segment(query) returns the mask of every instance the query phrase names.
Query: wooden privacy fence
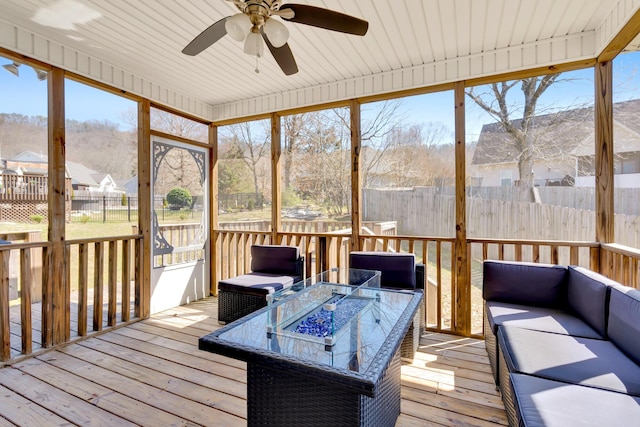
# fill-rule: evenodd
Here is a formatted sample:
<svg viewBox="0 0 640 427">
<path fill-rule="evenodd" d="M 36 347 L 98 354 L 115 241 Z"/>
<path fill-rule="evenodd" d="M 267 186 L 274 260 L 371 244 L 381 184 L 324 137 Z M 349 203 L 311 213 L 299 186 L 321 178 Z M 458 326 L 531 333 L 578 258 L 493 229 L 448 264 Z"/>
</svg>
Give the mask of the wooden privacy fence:
<svg viewBox="0 0 640 427">
<path fill-rule="evenodd" d="M 476 197 L 467 197 L 466 203 L 467 221 L 467 235 L 472 238 L 497 238 L 527 240 L 590 241 L 595 240 L 595 211 L 537 203 L 492 199 L 488 200 Z M 398 223 L 398 234 L 425 236 L 453 237 L 455 230 L 455 201 L 452 196 L 442 195 L 425 188 L 418 188 L 407 190 L 366 190 L 363 205 L 363 216 L 368 221 L 376 219 L 392 219 Z M 629 247 L 640 247 L 640 216 L 616 214 L 614 220 L 616 242 Z"/>
<path fill-rule="evenodd" d="M 66 279 L 62 288 L 52 290 L 63 295 L 64 307 L 52 307 L 46 303 L 61 300 L 50 294 L 39 303 L 33 289 L 40 289 L 51 280 L 53 269 L 60 269 L 61 265 L 51 265 L 51 242 L 17 243 L 0 246 L 0 362 L 4 362 L 22 355 L 27 355 L 52 345 L 52 312 L 63 313 L 62 322 L 55 322 L 63 325 L 64 342 L 87 335 L 89 330 L 98 331 L 140 317 L 140 301 L 142 238 L 141 234 L 119 237 L 73 240 L 65 241 L 65 255 Z M 19 298 L 11 300 L 9 296 L 9 279 L 18 268 Z M 35 273 L 31 267 L 34 262 L 42 266 L 41 275 Z M 12 264 L 11 256 L 18 256 L 19 262 Z"/>
</svg>

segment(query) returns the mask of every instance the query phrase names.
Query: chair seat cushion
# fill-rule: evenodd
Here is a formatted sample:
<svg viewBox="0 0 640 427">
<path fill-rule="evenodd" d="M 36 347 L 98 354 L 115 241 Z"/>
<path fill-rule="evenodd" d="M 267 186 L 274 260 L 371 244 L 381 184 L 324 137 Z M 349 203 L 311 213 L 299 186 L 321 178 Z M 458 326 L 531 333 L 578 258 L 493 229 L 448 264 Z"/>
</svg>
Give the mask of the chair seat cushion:
<svg viewBox="0 0 640 427">
<path fill-rule="evenodd" d="M 255 272 L 279 275 L 290 275 L 294 276 L 301 275 L 300 266 L 301 268 L 300 259 L 299 248 L 291 246 L 269 245 L 253 245 L 251 248 L 251 271 Z"/>
<path fill-rule="evenodd" d="M 300 277 L 277 274 L 259 273 L 253 272 L 223 280 L 218 282 L 218 290 L 223 291 L 234 292 L 257 295 L 265 295 L 270 294 L 280 290 L 285 287 L 289 287 L 294 283 L 300 280 Z"/>
<path fill-rule="evenodd" d="M 520 426 L 532 427 L 543 426 L 549 427 L 584 426 L 602 427 L 611 426 L 625 426 L 632 425 L 640 420 L 640 398 L 618 393 L 538 378 L 526 375 L 512 374 L 510 378 L 514 393 L 515 407 Z"/>
<path fill-rule="evenodd" d="M 416 282 L 415 255 L 411 253 L 368 252 L 363 252 L 355 251 L 350 253 L 350 268 L 381 271 L 380 286 L 386 288 L 415 290 L 416 286 Z"/>
<path fill-rule="evenodd" d="M 588 386 L 640 396 L 640 368 L 611 342 L 529 330 L 504 325 L 499 328 L 498 335 L 499 346 L 510 373 L 522 373 L 553 380 Z"/>
<path fill-rule="evenodd" d="M 515 326 L 521 328 L 559 334 L 598 339 L 604 338 L 583 321 L 579 318 L 565 311 L 551 308 L 537 307 L 493 301 L 487 301 L 485 307 L 488 321 L 491 327 L 492 334 L 497 334 L 498 326 L 503 325 Z"/>
</svg>

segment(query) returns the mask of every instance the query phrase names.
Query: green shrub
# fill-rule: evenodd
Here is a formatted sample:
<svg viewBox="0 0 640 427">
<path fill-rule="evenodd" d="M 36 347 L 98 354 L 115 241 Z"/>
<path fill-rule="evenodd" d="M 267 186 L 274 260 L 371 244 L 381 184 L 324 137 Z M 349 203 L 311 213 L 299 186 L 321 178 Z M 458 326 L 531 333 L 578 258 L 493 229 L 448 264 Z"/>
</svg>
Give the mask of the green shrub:
<svg viewBox="0 0 640 427">
<path fill-rule="evenodd" d="M 169 191 L 166 197 L 169 206 L 174 206 L 178 208 L 178 209 L 191 206 L 192 201 L 192 197 L 190 193 L 187 189 L 176 187 Z"/>
<path fill-rule="evenodd" d="M 33 214 L 35 215 L 30 215 L 30 220 L 34 222 L 39 224 L 40 223 L 44 220 L 44 216 L 39 214 Z"/>
<path fill-rule="evenodd" d="M 297 195 L 295 191 L 291 189 L 288 189 L 282 192 L 282 206 L 284 207 L 288 207 L 295 206 L 301 203 L 302 203 L 302 199 Z"/>
<path fill-rule="evenodd" d="M 127 204 L 127 197 L 125 193 L 123 193 L 121 197 L 121 206 L 127 206 L 128 202 Z"/>
<path fill-rule="evenodd" d="M 91 216 L 86 214 L 83 214 L 79 219 L 82 224 L 86 224 L 87 222 L 91 220 Z"/>
</svg>

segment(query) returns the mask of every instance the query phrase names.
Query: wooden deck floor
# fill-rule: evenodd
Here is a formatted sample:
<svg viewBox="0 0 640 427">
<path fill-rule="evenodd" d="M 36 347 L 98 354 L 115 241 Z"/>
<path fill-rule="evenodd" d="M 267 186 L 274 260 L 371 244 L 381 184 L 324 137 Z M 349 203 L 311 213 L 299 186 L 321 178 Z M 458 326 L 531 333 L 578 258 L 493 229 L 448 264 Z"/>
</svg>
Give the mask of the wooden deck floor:
<svg viewBox="0 0 640 427">
<path fill-rule="evenodd" d="M 117 426 L 126 425 L 161 426 L 246 426 L 246 363 L 197 350 L 198 337 L 218 328 L 216 298 L 211 298 L 155 315 L 150 319 L 83 340 L 0 369 L 0 426 L 45 426 L 64 425 Z M 402 368 L 402 412 L 396 426 L 494 426 L 507 424 L 502 403 L 493 385 L 483 341 L 440 334 L 425 333 L 421 339 L 420 350 L 412 363 L 404 362 Z"/>
</svg>

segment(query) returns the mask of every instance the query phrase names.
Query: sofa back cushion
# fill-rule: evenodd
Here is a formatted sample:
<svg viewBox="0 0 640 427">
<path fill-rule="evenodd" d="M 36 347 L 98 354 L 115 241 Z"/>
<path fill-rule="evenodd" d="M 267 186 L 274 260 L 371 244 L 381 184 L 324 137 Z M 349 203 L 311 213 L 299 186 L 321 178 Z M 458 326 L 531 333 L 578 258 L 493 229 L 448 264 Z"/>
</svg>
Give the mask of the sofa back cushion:
<svg viewBox="0 0 640 427">
<path fill-rule="evenodd" d="M 366 252 L 355 251 L 350 253 L 350 267 L 358 269 L 373 270 L 381 271 L 380 287 L 403 289 L 416 289 L 416 282 L 415 255 L 411 253 Z"/>
<path fill-rule="evenodd" d="M 621 286 L 612 287 L 610 291 L 609 312 L 607 331 L 609 339 L 621 350 L 637 364 L 640 364 L 640 291 L 625 286 Z"/>
<path fill-rule="evenodd" d="M 567 301 L 570 308 L 591 327 L 604 337 L 606 337 L 606 326 L 608 313 L 609 291 L 612 286 L 619 286 L 620 284 L 597 273 L 581 267 L 570 266 L 568 269 L 567 292 Z"/>
<path fill-rule="evenodd" d="M 545 264 L 518 262 L 494 261 L 488 260 L 483 263 L 483 299 L 491 301 L 498 301 L 517 304 L 530 305 L 541 307 L 564 307 L 566 303 L 566 278 L 567 270 L 564 266 Z"/>
<path fill-rule="evenodd" d="M 287 275 L 296 276 L 301 276 L 299 257 L 299 247 L 274 245 L 253 245 L 251 248 L 251 272 Z"/>
</svg>

